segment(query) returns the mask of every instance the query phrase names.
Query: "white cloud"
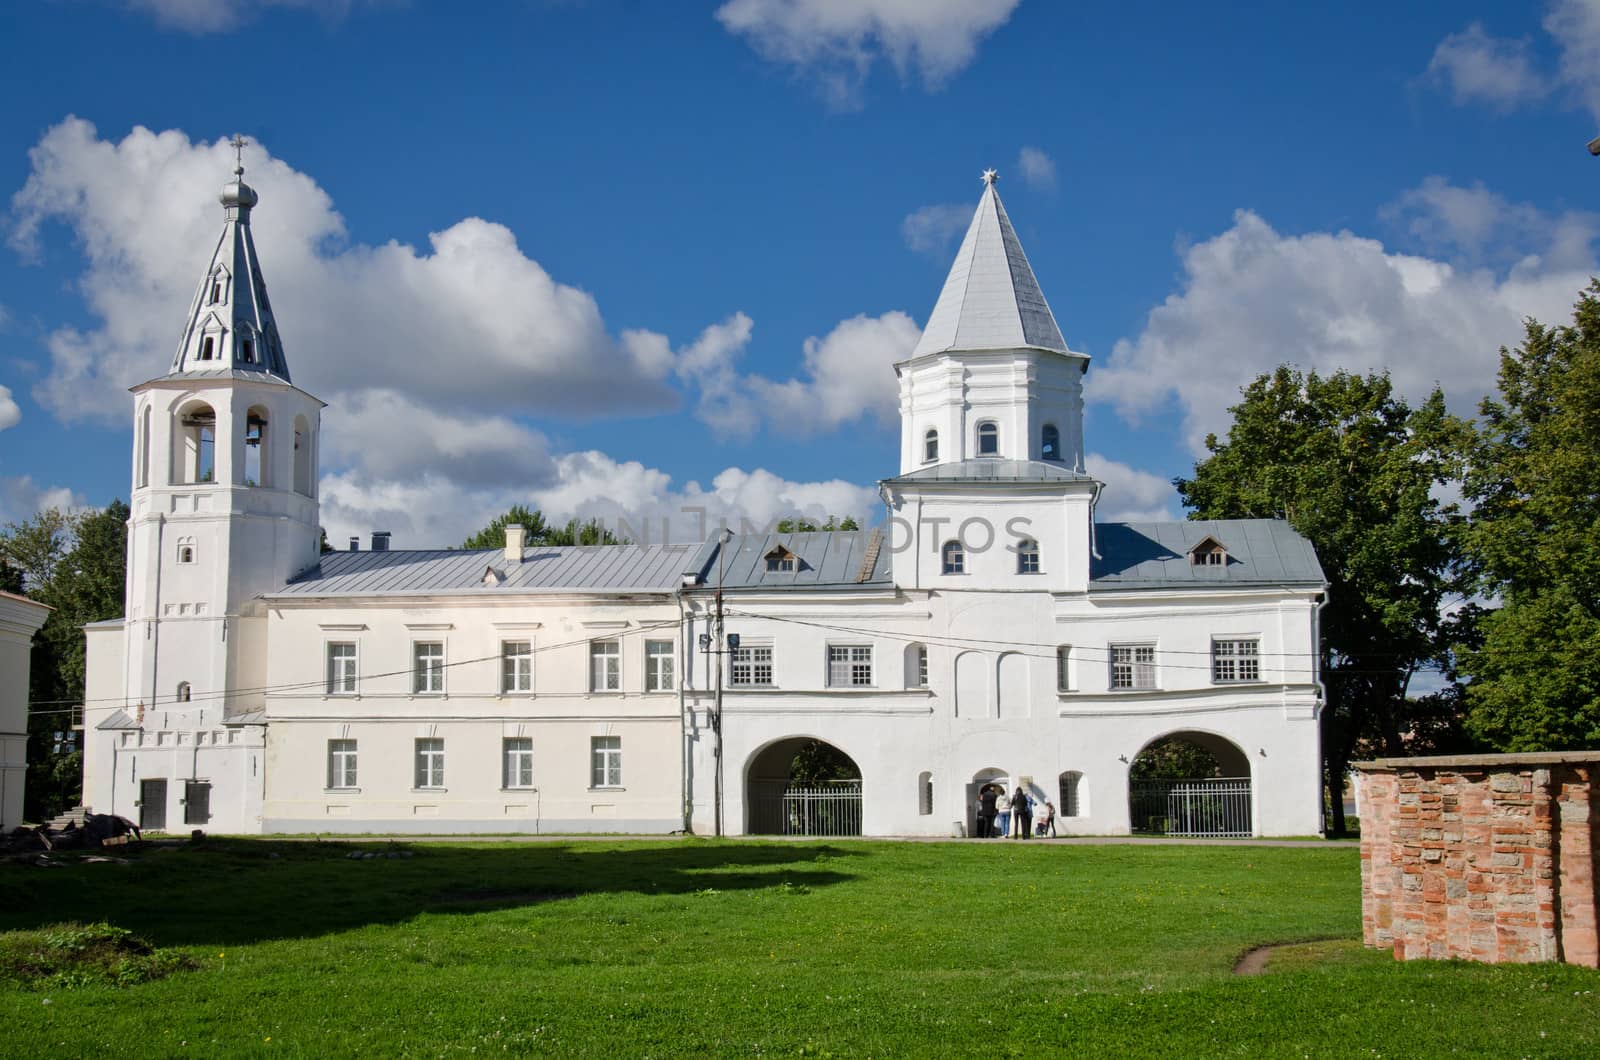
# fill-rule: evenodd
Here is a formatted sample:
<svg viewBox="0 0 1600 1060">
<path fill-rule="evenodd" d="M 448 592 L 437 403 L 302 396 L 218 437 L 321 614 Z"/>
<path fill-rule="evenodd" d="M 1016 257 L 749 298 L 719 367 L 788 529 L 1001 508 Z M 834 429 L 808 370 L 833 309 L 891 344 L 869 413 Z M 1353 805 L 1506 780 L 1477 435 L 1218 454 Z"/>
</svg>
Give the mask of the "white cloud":
<svg viewBox="0 0 1600 1060">
<path fill-rule="evenodd" d="M 196 34 L 223 32 L 235 29 L 264 9 L 273 7 L 309 9 L 330 20 L 342 17 L 360 0 L 127 0 L 127 6 L 134 10 L 149 13 L 159 24 Z M 367 0 L 371 3 L 383 3 L 387 0 Z"/>
<path fill-rule="evenodd" d="M 8 387 L 0 384 L 0 432 L 16 425 L 21 419 L 21 412 Z"/>
<path fill-rule="evenodd" d="M 1581 270 L 1593 261 L 1590 248 L 1600 229 L 1600 215 L 1575 210 L 1555 217 L 1528 203 L 1512 203 L 1477 181 L 1470 187 L 1457 186 L 1437 175 L 1426 177 L 1420 186 L 1405 192 L 1381 212 L 1385 219 L 1403 224 L 1409 235 L 1423 248 L 1446 257 L 1459 266 L 1462 262 L 1513 265 L 1537 257 L 1545 269 Z"/>
<path fill-rule="evenodd" d="M 65 510 L 78 510 L 87 506 L 82 495 L 66 487 L 40 487 L 27 475 L 15 476 L 0 476 L 0 525 L 24 520 L 45 509 L 58 508 Z"/>
<path fill-rule="evenodd" d="M 1055 161 L 1041 149 L 1030 146 L 1025 146 L 1020 149 L 1017 165 L 1025 183 L 1033 187 L 1043 189 L 1053 189 L 1058 181 Z"/>
<path fill-rule="evenodd" d="M 1556 0 L 1544 21 L 1544 27 L 1558 44 L 1561 52 L 1560 69 L 1562 82 L 1573 91 L 1596 119 L 1600 119 L 1600 0 Z"/>
<path fill-rule="evenodd" d="M 1512 40 L 1493 37 L 1476 21 L 1463 31 L 1448 36 L 1437 46 L 1427 69 L 1428 76 L 1437 83 L 1448 86 L 1456 103 L 1485 102 L 1504 111 L 1541 98 L 1550 92 L 1550 82 L 1534 69 L 1528 39 Z"/>
<path fill-rule="evenodd" d="M 591 294 L 560 283 L 520 250 L 512 233 L 502 225 L 470 217 L 431 235 L 428 252 L 395 242 L 376 247 L 350 244 L 329 196 L 309 177 L 251 147 L 246 154 L 247 178 L 263 197 L 251 220 L 295 382 L 326 398 L 378 384 L 462 408 L 592 415 L 665 410 L 678 400 L 666 380 L 672 361 L 665 337 L 634 330 L 612 337 Z M 55 219 L 69 225 L 82 242 L 88 268 L 79 284 L 101 325 L 88 332 L 63 326 L 50 335 L 51 372 L 35 390 L 36 399 L 63 420 L 94 418 L 120 423 L 128 413 L 127 386 L 164 371 L 222 217 L 214 198 L 233 161 L 226 143 L 192 143 L 182 132 L 136 129 L 120 142 L 101 141 L 90 123 L 70 118 L 49 130 L 30 154 L 33 172 L 13 202 L 17 222 L 10 239 L 25 254 L 35 249 L 44 224 Z"/>
<path fill-rule="evenodd" d="M 392 390 L 380 389 L 351 394 L 324 422 L 322 453 L 334 466 L 360 466 L 367 474 L 384 479 L 405 480 L 421 468 L 467 486 L 486 486 L 501 483 L 534 483 L 547 481 L 553 474 L 553 462 L 544 437 L 521 423 L 496 415 L 456 415 L 432 409 Z"/>
<path fill-rule="evenodd" d="M 1092 452 L 1085 455 L 1085 465 L 1090 474 L 1104 483 L 1105 488 L 1096 506 L 1097 517 L 1104 521 L 1164 521 L 1178 518 L 1179 498 L 1170 480 Z"/>
<path fill-rule="evenodd" d="M 785 435 L 803 437 L 829 431 L 866 417 L 892 424 L 897 414 L 897 385 L 892 365 L 910 355 L 921 330 L 904 312 L 891 311 L 876 317 L 861 315 L 840 322 L 826 336 L 807 338 L 803 345 L 803 377 L 778 382 L 759 375 L 739 376 L 733 365 L 751 340 L 751 320 L 742 313 L 710 328 L 679 355 L 680 370 L 696 381 L 702 396 L 695 415 L 722 437 L 748 437 L 764 424 Z"/>
<path fill-rule="evenodd" d="M 1151 312 L 1140 335 L 1117 343 L 1110 358 L 1087 378 L 1090 399 L 1114 404 L 1129 419 L 1175 404 L 1181 410 L 1188 446 L 1199 456 L 1207 432 L 1225 433 L 1241 385 L 1284 362 L 1319 371 L 1389 371 L 1400 393 L 1416 399 L 1441 381 L 1454 408 L 1468 413 L 1493 386 L 1499 345 L 1519 342 L 1527 315 L 1548 323 L 1569 320 L 1571 304 L 1595 267 L 1589 234 L 1568 240 L 1563 232 L 1581 223 L 1545 219 L 1542 228 L 1550 242 L 1543 252 L 1528 248 L 1506 271 L 1464 267 L 1445 260 L 1393 252 L 1377 241 L 1347 232 L 1283 235 L 1252 211 L 1238 211 L 1231 229 L 1183 251 L 1181 289 Z M 1472 209 L 1427 213 L 1431 205 L 1452 199 L 1427 186 L 1406 207 L 1456 242 L 1482 230 Z"/>
<path fill-rule="evenodd" d="M 903 79 L 917 72 L 928 87 L 935 88 L 973 61 L 979 42 L 1007 22 L 1020 0 L 727 0 L 715 14 L 726 30 L 747 40 L 763 57 L 804 70 L 816 76 L 827 98 L 836 105 L 847 106 L 858 103 L 860 87 L 879 56 L 888 58 Z"/>
<path fill-rule="evenodd" d="M 962 204 L 937 204 L 922 207 L 905 217 L 901 226 L 902 237 L 911 250 L 943 259 L 947 257 L 954 239 L 965 231 L 973 218 L 973 207 Z"/>
</svg>

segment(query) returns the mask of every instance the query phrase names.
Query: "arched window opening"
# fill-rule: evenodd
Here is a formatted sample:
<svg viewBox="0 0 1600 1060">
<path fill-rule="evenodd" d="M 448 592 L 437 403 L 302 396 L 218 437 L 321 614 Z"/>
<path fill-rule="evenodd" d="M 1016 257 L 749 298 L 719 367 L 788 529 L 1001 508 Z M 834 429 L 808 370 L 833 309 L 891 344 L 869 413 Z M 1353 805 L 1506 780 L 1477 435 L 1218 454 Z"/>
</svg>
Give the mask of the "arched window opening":
<svg viewBox="0 0 1600 1060">
<path fill-rule="evenodd" d="M 141 413 L 139 429 L 137 483 L 139 487 L 149 486 L 150 456 L 150 449 L 151 441 L 150 437 L 152 413 L 150 406 L 146 404 Z"/>
<path fill-rule="evenodd" d="M 222 301 L 223 293 L 223 280 L 219 277 L 215 277 L 213 280 L 210 299 L 210 304 L 217 304 Z"/>
<path fill-rule="evenodd" d="M 924 439 L 924 462 L 933 462 L 938 460 L 939 452 L 938 431 L 931 428 L 926 431 Z"/>
<path fill-rule="evenodd" d="M 918 813 L 922 816 L 927 816 L 933 814 L 933 784 L 931 771 L 923 771 L 918 777 Z"/>
<path fill-rule="evenodd" d="M 244 486 L 267 486 L 270 473 L 270 451 L 268 443 L 268 420 L 266 410 L 256 405 L 248 411 L 246 424 Z"/>
<path fill-rule="evenodd" d="M 1083 774 L 1078 771 L 1065 771 L 1059 775 L 1059 791 L 1058 814 L 1063 817 L 1082 817 L 1081 796 L 1080 788 Z"/>
<path fill-rule="evenodd" d="M 308 497 L 312 495 L 312 436 L 305 417 L 300 416 L 295 419 L 294 438 L 294 491 Z"/>
<path fill-rule="evenodd" d="M 1132 832 L 1189 836 L 1249 836 L 1253 834 L 1251 762 L 1245 751 L 1231 740 L 1212 733 L 1191 730 L 1169 733 L 1146 744 L 1130 763 L 1128 777 L 1130 823 Z"/>
<path fill-rule="evenodd" d="M 176 550 L 176 562 L 180 564 L 191 564 L 196 562 L 197 553 L 194 538 L 185 536 L 178 539 Z"/>
<path fill-rule="evenodd" d="M 997 456 L 999 452 L 998 438 L 999 436 L 998 427 L 993 421 L 979 424 L 977 430 L 977 451 L 979 456 Z"/>
<path fill-rule="evenodd" d="M 946 541 L 941 550 L 942 574 L 965 574 L 964 559 L 964 548 L 959 540 Z"/>
<path fill-rule="evenodd" d="M 1059 431 L 1054 424 L 1045 424 L 1042 429 L 1041 446 L 1041 459 L 1047 461 L 1057 461 L 1061 460 Z"/>
<path fill-rule="evenodd" d="M 183 703 L 187 703 L 191 701 L 191 686 L 189 682 L 185 681 L 177 684 L 175 696 L 176 702 Z"/>
<path fill-rule="evenodd" d="M 200 352 L 199 359 L 203 361 L 208 361 L 214 359 L 215 353 L 215 340 L 214 336 L 208 335 L 203 338 Z"/>
<path fill-rule="evenodd" d="M 179 429 L 174 455 L 178 467 L 174 480 L 181 484 L 211 483 L 215 476 L 215 438 L 216 416 L 213 409 L 203 403 L 195 403 L 184 408 L 178 415 Z"/>
<path fill-rule="evenodd" d="M 1036 540 L 1029 538 L 1024 538 L 1019 541 L 1016 547 L 1017 561 L 1017 573 L 1022 574 L 1040 574 L 1040 553 L 1039 546 Z"/>
<path fill-rule="evenodd" d="M 924 689 L 929 687 L 928 650 L 926 644 L 912 643 L 905 648 L 905 687 L 909 689 Z"/>
</svg>

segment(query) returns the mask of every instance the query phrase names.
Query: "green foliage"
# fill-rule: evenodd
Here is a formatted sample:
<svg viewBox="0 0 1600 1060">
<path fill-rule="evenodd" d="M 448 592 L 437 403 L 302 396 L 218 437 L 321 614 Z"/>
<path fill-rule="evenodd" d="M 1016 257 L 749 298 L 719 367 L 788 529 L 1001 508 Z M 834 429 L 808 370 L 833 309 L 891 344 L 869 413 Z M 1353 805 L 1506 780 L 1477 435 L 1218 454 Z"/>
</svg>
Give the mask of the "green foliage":
<svg viewBox="0 0 1600 1060">
<path fill-rule="evenodd" d="M 1507 751 L 1546 751 L 1600 747 L 1600 280 L 1579 295 L 1572 324 L 1547 328 L 1529 319 L 1521 347 L 1502 351 L 1497 397 L 1484 400 L 1464 492 L 1475 506 L 1465 545 L 1477 589 L 1500 605 L 1482 614 L 1463 641 L 1459 667 L 1470 680 L 1466 689 L 1470 731 L 1494 748 Z"/>
<path fill-rule="evenodd" d="M 781 534 L 794 533 L 845 531 L 855 531 L 861 528 L 854 516 L 838 517 L 831 514 L 823 524 L 802 518 L 787 518 L 779 521 L 776 527 L 776 532 Z"/>
<path fill-rule="evenodd" d="M 860 779 L 861 774 L 855 763 L 839 749 L 829 744 L 814 739 L 808 741 L 799 748 L 790 762 L 789 777 L 792 783 L 802 786 L 808 786 L 832 781 Z"/>
<path fill-rule="evenodd" d="M 28 774 L 23 815 L 31 820 L 43 820 L 79 802 L 81 795 L 82 756 L 72 740 L 70 707 L 83 704 L 85 671 L 84 624 L 122 616 L 124 611 L 127 505 L 118 499 L 103 509 L 69 514 L 51 508 L 23 522 L 8 525 L 0 535 L 0 556 L 21 573 L 27 595 L 54 608 L 33 640 L 30 664 L 30 712 L 28 730 Z"/>
<path fill-rule="evenodd" d="M 1329 699 L 1322 715 L 1327 785 L 1337 792 L 1356 749 L 1406 754 L 1414 707 L 1406 692 L 1418 669 L 1445 660 L 1452 633 L 1441 611 L 1459 590 L 1454 543 L 1462 520 L 1455 506 L 1438 502 L 1435 491 L 1457 480 L 1470 429 L 1448 413 L 1437 389 L 1415 408 L 1395 395 L 1387 375 L 1303 374 L 1285 366 L 1246 385 L 1226 441 L 1207 437 L 1208 457 L 1196 465 L 1194 477 L 1174 482 L 1194 518 L 1283 518 L 1313 543 L 1330 584 L 1322 619 L 1322 672 Z"/>
<path fill-rule="evenodd" d="M 1129 772 L 1130 779 L 1199 779 L 1223 777 L 1223 771 L 1212 754 L 1198 745 L 1181 737 L 1169 737 L 1157 741 L 1144 748 L 1131 764 Z"/>
<path fill-rule="evenodd" d="M 461 547 L 465 549 L 503 549 L 505 545 L 505 528 L 509 525 L 521 525 L 525 531 L 524 540 L 528 546 L 541 545 L 554 546 L 627 544 L 626 540 L 620 538 L 597 519 L 582 521 L 575 518 L 560 526 L 548 523 L 541 511 L 519 504 L 513 506 L 504 514 L 495 518 L 482 530 L 468 538 Z"/>
<path fill-rule="evenodd" d="M 0 986 L 36 991 L 77 989 L 93 986 L 125 987 L 156 980 L 177 972 L 198 968 L 197 962 L 180 952 L 157 949 L 130 931 L 103 922 L 89 925 L 67 922 L 33 930 L 10 931 L 0 935 Z"/>
</svg>

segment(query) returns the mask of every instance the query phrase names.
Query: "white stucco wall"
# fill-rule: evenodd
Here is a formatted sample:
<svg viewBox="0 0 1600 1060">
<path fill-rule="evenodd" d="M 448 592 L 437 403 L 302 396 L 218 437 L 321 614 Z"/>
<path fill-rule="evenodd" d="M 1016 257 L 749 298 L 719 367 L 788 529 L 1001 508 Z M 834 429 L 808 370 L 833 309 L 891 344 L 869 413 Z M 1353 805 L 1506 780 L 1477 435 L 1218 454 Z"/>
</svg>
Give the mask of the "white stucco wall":
<svg viewBox="0 0 1600 1060">
<path fill-rule="evenodd" d="M 31 642 L 34 633 L 44 622 L 50 610 L 47 606 L 17 595 L 0 592 L 0 829 L 12 829 L 22 823 L 27 765 L 27 740 Z"/>
</svg>

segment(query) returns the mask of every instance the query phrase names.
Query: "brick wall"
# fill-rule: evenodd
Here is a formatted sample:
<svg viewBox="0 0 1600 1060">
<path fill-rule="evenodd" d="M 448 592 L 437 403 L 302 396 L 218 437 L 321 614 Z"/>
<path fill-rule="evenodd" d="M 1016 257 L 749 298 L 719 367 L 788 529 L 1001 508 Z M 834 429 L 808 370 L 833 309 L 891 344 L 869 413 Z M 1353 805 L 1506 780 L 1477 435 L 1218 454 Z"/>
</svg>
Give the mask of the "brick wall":
<svg viewBox="0 0 1600 1060">
<path fill-rule="evenodd" d="M 1556 754 L 1482 755 L 1380 760 L 1356 766 L 1364 775 L 1361 851 L 1364 940 L 1369 947 L 1391 947 L 1397 959 L 1457 957 L 1494 963 L 1558 961 L 1600 968 L 1595 879 L 1600 800 L 1600 751 Z"/>
</svg>

